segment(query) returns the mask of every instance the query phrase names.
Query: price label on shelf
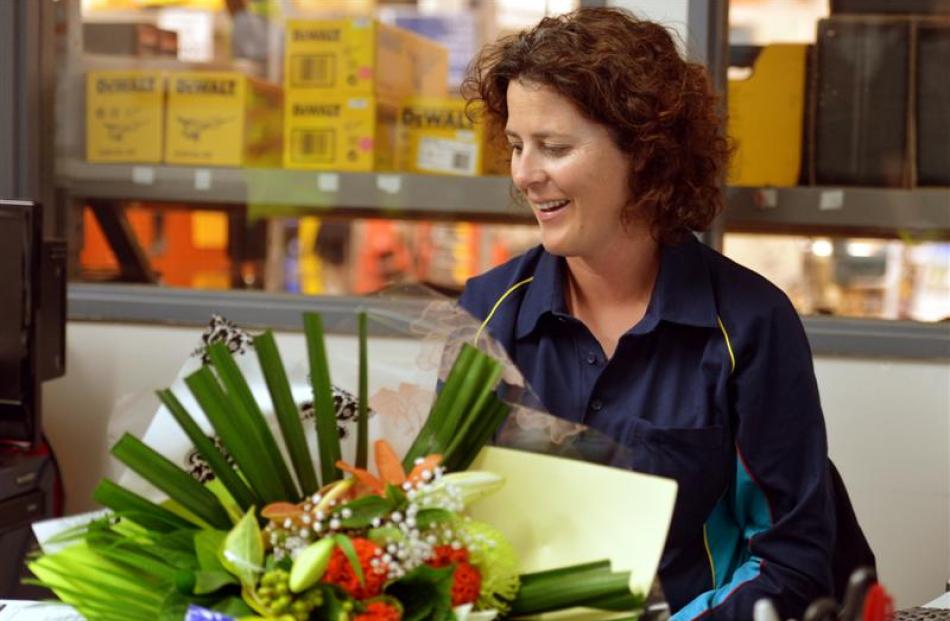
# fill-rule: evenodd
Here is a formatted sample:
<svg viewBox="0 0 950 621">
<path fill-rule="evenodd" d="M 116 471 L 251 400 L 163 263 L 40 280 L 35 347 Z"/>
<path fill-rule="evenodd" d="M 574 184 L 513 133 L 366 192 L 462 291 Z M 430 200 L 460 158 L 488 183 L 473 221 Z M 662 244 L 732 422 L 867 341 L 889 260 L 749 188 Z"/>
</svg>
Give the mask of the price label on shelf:
<svg viewBox="0 0 950 621">
<path fill-rule="evenodd" d="M 208 169 L 196 169 L 194 175 L 194 186 L 196 191 L 207 191 L 211 189 L 212 185 L 212 171 Z"/>
<path fill-rule="evenodd" d="M 778 193 L 776 189 L 766 188 L 758 191 L 755 195 L 754 205 L 760 209 L 773 209 L 777 207 L 778 203 Z"/>
<path fill-rule="evenodd" d="M 153 167 L 145 166 L 134 166 L 131 171 L 132 181 L 133 183 L 143 185 L 152 185 L 155 180 L 155 170 Z"/>
<path fill-rule="evenodd" d="M 843 208 L 844 200 L 844 194 L 843 190 L 826 190 L 821 192 L 819 198 L 819 210 L 837 210 Z"/>
<path fill-rule="evenodd" d="M 317 175 L 317 187 L 320 192 L 337 192 L 339 189 L 339 175 L 335 173 L 321 173 Z"/>
<path fill-rule="evenodd" d="M 402 179 L 401 175 L 381 175 L 383 174 L 377 176 L 377 188 L 382 191 L 391 194 L 398 194 L 401 190 Z"/>
</svg>

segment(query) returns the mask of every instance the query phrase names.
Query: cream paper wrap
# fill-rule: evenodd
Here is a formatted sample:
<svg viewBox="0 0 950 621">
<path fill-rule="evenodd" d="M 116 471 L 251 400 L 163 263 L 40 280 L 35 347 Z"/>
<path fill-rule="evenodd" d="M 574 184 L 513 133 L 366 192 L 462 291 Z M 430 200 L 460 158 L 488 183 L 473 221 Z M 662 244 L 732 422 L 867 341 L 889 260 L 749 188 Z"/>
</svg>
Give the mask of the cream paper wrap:
<svg viewBox="0 0 950 621">
<path fill-rule="evenodd" d="M 501 490 L 479 501 L 468 512 L 473 518 L 490 523 L 502 531 L 513 545 L 520 559 L 522 573 L 541 571 L 570 565 L 610 559 L 614 571 L 631 571 L 630 586 L 632 592 L 648 593 L 654 580 L 672 516 L 677 487 L 673 480 L 599 465 L 498 447 L 486 447 L 469 469 L 495 472 L 505 477 L 505 485 Z"/>
</svg>

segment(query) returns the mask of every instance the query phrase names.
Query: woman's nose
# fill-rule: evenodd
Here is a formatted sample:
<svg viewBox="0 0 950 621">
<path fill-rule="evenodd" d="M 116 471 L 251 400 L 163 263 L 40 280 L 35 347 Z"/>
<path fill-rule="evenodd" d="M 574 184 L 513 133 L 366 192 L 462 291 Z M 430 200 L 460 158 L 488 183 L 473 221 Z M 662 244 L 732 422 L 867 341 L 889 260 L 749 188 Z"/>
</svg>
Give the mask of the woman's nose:
<svg viewBox="0 0 950 621">
<path fill-rule="evenodd" d="M 545 176 L 544 170 L 537 158 L 527 148 L 521 153 L 511 158 L 511 171 L 512 179 L 517 188 L 523 192 L 527 190 L 530 186 L 544 180 Z"/>
</svg>

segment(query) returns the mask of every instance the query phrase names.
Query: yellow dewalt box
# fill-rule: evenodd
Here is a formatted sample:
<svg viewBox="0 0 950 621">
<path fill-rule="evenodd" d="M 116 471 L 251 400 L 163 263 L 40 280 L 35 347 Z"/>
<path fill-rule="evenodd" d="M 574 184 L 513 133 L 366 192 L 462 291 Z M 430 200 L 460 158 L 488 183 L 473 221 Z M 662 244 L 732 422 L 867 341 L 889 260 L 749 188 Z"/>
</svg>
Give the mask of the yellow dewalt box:
<svg viewBox="0 0 950 621">
<path fill-rule="evenodd" d="M 351 97 L 289 92 L 286 100 L 284 138 L 284 167 L 290 169 L 350 171 L 390 171 L 395 169 L 395 139 L 398 105 L 373 97 Z"/>
<path fill-rule="evenodd" d="M 492 174 L 505 174 L 507 170 L 507 161 L 505 148 L 483 123 L 478 122 L 477 110 L 473 110 L 474 120 L 466 113 L 466 102 L 458 98 L 411 98 L 404 101 L 400 109 L 397 137 L 397 167 L 404 172 L 448 174 L 468 176 Z"/>
<path fill-rule="evenodd" d="M 287 91 L 303 91 L 338 96 L 376 96 L 393 100 L 412 95 L 443 96 L 447 94 L 448 66 L 448 51 L 441 45 L 409 31 L 366 18 L 328 20 L 288 20 L 286 30 L 284 80 Z"/>
<path fill-rule="evenodd" d="M 96 71 L 87 73 L 86 80 L 86 157 L 89 162 L 108 163 L 125 162 L 159 163 L 162 156 L 164 82 L 162 74 L 156 71 Z"/>
<path fill-rule="evenodd" d="M 170 75 L 168 85 L 165 160 L 169 164 L 223 166 L 280 166 L 281 160 L 283 129 L 282 125 L 283 95 L 280 86 L 260 81 L 238 72 L 175 72 Z"/>
<path fill-rule="evenodd" d="M 730 80 L 728 86 L 728 132 L 737 145 L 729 174 L 729 183 L 738 186 L 797 186 L 800 174 L 805 91 L 807 45 L 798 44 L 773 44 L 763 48 L 755 63 L 750 77 L 743 80 Z"/>
</svg>

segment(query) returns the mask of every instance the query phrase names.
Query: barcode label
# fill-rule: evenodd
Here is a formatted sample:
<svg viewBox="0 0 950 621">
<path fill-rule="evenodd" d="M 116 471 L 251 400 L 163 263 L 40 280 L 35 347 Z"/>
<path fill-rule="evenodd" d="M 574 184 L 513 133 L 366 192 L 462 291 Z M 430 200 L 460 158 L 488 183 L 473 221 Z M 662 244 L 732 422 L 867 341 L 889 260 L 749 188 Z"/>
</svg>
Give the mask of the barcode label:
<svg viewBox="0 0 950 621">
<path fill-rule="evenodd" d="M 453 154 L 452 162 L 453 160 L 452 168 L 455 170 L 466 172 L 471 168 L 471 162 L 472 158 L 470 153 L 466 152 L 457 152 Z"/>
<path fill-rule="evenodd" d="M 478 144 L 452 140 L 424 137 L 420 139 L 416 162 L 417 168 L 424 171 L 466 175 L 477 175 Z"/>
<path fill-rule="evenodd" d="M 333 87 L 335 83 L 335 57 L 330 54 L 317 54 L 301 55 L 297 54 L 291 57 L 291 83 L 293 87 L 310 88 L 326 88 Z"/>
<path fill-rule="evenodd" d="M 291 155 L 294 162 L 309 163 L 324 163 L 333 161 L 335 152 L 335 129 L 297 129 L 291 133 Z"/>
</svg>

